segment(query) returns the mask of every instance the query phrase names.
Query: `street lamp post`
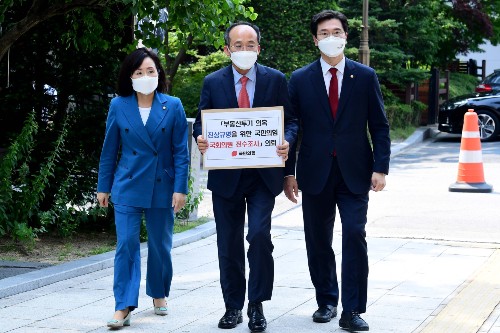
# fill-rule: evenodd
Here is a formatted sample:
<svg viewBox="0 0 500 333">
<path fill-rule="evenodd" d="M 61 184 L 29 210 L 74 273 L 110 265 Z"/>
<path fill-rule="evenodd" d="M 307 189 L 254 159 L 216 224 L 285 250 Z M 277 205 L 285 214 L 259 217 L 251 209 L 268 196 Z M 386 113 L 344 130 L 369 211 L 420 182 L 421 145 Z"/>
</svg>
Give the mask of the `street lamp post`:
<svg viewBox="0 0 500 333">
<path fill-rule="evenodd" d="M 368 42 L 369 41 L 368 32 L 369 27 L 368 24 L 368 6 L 369 0 L 363 0 L 362 15 L 362 31 L 360 39 L 359 57 L 359 61 L 365 65 L 369 66 L 370 60 L 370 52 Z"/>
</svg>

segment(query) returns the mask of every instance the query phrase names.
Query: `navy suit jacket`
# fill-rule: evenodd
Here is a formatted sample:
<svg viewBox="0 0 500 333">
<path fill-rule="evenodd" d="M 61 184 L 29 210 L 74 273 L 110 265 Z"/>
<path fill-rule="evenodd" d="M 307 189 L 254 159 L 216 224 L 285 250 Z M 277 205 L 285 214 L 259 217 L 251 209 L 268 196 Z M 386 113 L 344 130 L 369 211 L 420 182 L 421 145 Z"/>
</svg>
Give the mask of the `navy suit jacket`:
<svg viewBox="0 0 500 333">
<path fill-rule="evenodd" d="M 291 110 L 286 79 L 283 73 L 268 67 L 256 64 L 256 82 L 253 107 L 264 107 L 283 106 L 285 122 L 284 129 L 285 139 L 289 142 L 290 146 L 294 144 L 298 128 L 298 122 Z M 228 66 L 206 76 L 204 80 L 196 120 L 193 126 L 193 135 L 195 139 L 202 134 L 201 110 L 212 109 L 238 108 L 238 104 L 235 89 L 232 65 Z M 242 169 L 229 169 L 225 170 L 209 170 L 207 188 L 220 196 L 229 198 L 235 193 Z M 283 190 L 284 168 L 257 168 L 259 174 L 271 192 L 276 196 Z"/>
<path fill-rule="evenodd" d="M 189 157 L 187 142 L 188 127 L 183 107 L 178 98 L 155 92 L 149 118 L 144 126 L 138 108 L 138 104 L 135 93 L 127 97 L 115 97 L 111 101 L 106 124 L 106 133 L 100 159 L 98 179 L 98 192 L 111 193 L 111 201 L 116 204 L 146 208 L 171 208 L 173 192 L 188 194 L 188 179 Z"/>
<path fill-rule="evenodd" d="M 359 194 L 368 192 L 371 185 L 371 176 L 373 172 L 389 174 L 390 146 L 389 125 L 385 114 L 383 100 L 378 80 L 373 69 L 346 58 L 343 79 L 335 123 L 332 117 L 322 71 L 319 59 L 312 63 L 293 72 L 289 82 L 289 89 L 292 106 L 301 123 L 303 133 L 296 167 L 297 179 L 300 190 L 310 194 L 318 194 L 324 187 L 327 181 L 332 163 L 333 154 L 335 150 L 339 167 L 345 182 L 351 192 Z M 285 165 L 287 174 L 294 176 L 296 157 L 294 146 Z"/>
</svg>

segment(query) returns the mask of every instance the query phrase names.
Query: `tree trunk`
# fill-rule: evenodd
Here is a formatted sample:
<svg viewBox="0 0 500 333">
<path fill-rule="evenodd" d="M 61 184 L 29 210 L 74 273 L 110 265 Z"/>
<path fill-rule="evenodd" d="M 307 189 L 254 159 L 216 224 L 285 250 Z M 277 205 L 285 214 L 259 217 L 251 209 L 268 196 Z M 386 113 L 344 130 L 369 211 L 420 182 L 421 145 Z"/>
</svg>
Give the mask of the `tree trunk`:
<svg viewBox="0 0 500 333">
<path fill-rule="evenodd" d="M 40 23 L 49 19 L 55 16 L 64 14 L 76 9 L 83 8 L 97 7 L 106 5 L 110 0 L 75 0 L 71 2 L 56 4 L 50 7 L 46 8 L 46 2 L 42 0 L 34 0 L 27 14 L 23 19 L 12 25 L 0 39 L 0 61 L 1 61 L 11 46 L 23 35 L 32 28 Z"/>
<path fill-rule="evenodd" d="M 187 51 L 192 44 L 193 40 L 193 36 L 194 35 L 190 34 L 187 39 L 185 47 L 181 48 L 173 61 L 168 55 L 168 45 L 167 43 L 166 62 L 167 66 L 166 70 L 167 76 L 167 93 L 170 94 L 172 89 L 173 83 L 174 78 L 177 72 L 180 65 L 185 58 L 187 53 Z M 165 41 L 168 43 L 168 36 Z"/>
</svg>

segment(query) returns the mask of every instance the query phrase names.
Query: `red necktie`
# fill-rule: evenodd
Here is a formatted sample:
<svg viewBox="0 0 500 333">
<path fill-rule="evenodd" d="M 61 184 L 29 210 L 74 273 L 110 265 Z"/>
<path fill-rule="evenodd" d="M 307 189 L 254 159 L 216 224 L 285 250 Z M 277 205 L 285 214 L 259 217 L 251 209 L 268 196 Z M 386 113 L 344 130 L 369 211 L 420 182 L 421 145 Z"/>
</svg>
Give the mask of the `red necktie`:
<svg viewBox="0 0 500 333">
<path fill-rule="evenodd" d="M 333 118 L 335 120 L 336 115 L 338 106 L 338 82 L 336 72 L 337 74 L 337 68 L 332 67 L 329 70 L 332 75 L 329 88 L 329 103 L 330 105 Z"/>
<path fill-rule="evenodd" d="M 238 100 L 239 109 L 240 108 L 250 108 L 250 103 L 249 96 L 246 87 L 246 85 L 249 77 L 243 76 L 240 78 L 241 84 L 241 89 L 239 93 Z"/>
</svg>

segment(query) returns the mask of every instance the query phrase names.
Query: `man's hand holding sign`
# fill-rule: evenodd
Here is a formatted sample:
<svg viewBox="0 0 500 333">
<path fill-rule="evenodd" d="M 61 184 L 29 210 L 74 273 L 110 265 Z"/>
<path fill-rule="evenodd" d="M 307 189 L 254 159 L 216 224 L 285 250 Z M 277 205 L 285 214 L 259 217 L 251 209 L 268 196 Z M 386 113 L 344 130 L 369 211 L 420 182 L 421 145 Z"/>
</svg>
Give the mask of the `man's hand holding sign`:
<svg viewBox="0 0 500 333">
<path fill-rule="evenodd" d="M 204 169 L 212 169 L 245 168 L 284 167 L 284 162 L 288 159 L 289 143 L 284 139 L 283 130 L 283 107 L 265 107 L 265 108 L 202 110 L 203 134 L 197 137 L 198 148 L 203 155 Z"/>
</svg>

